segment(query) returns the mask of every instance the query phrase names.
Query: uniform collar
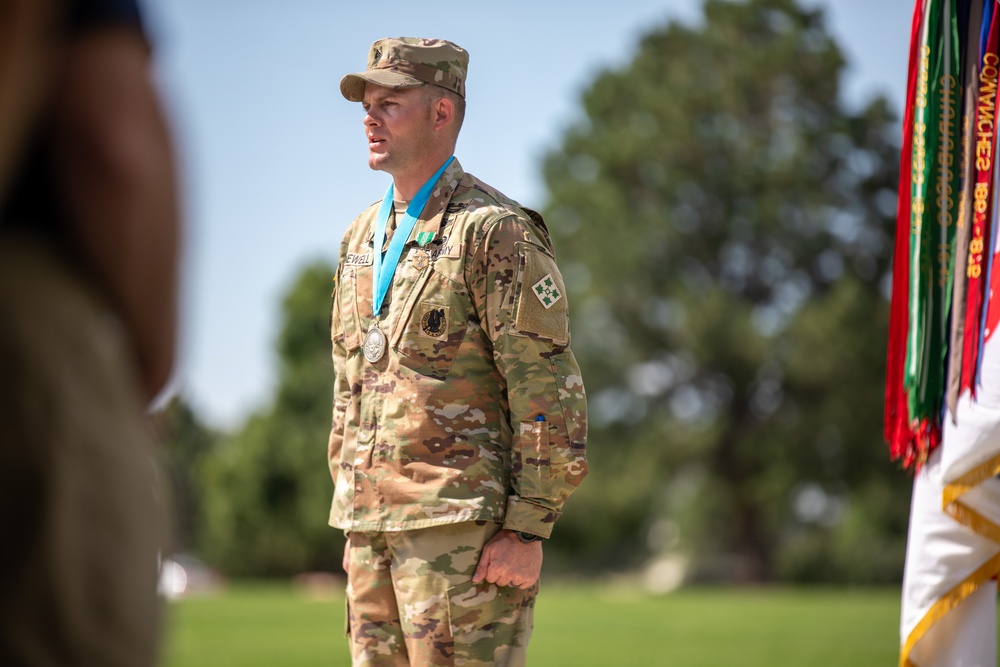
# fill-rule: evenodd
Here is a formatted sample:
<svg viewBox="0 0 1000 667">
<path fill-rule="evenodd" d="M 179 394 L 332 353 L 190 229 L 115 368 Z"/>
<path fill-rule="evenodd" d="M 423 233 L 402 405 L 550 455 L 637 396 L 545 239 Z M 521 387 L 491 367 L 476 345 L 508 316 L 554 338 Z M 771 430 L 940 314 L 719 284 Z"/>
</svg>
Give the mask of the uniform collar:
<svg viewBox="0 0 1000 667">
<path fill-rule="evenodd" d="M 431 234 L 435 240 L 439 237 L 444 215 L 453 194 L 465 173 L 456 157 L 440 177 L 410 235 L 406 245 L 415 244 L 422 234 Z M 374 224 L 372 224 L 368 237 L 368 241 L 374 241 Z"/>
</svg>

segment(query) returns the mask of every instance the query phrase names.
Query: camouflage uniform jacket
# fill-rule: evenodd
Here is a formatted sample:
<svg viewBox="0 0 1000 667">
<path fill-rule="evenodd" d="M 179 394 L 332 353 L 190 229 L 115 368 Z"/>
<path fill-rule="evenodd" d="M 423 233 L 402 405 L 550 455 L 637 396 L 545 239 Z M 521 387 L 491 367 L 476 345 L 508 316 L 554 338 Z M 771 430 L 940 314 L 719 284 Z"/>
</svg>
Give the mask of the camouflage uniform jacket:
<svg viewBox="0 0 1000 667">
<path fill-rule="evenodd" d="M 386 354 L 374 364 L 364 358 L 361 345 L 372 320 L 372 262 L 377 202 L 353 222 L 342 240 L 331 313 L 331 334 L 335 375 L 333 416 L 328 455 L 335 488 L 329 522 L 333 527 L 362 532 L 398 531 L 473 520 L 499 521 L 507 528 L 548 537 L 564 503 L 585 476 L 586 400 L 579 367 L 570 349 L 566 292 L 542 218 L 464 172 L 456 159 L 442 174 L 406 244 L 381 311 L 380 327 L 389 339 Z"/>
</svg>

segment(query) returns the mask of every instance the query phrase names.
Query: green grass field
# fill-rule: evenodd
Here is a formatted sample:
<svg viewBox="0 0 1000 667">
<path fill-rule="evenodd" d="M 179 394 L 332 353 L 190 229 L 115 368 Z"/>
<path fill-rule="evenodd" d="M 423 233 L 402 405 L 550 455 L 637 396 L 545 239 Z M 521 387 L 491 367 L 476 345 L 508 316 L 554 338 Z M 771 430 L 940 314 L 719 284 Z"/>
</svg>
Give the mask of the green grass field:
<svg viewBox="0 0 1000 667">
<path fill-rule="evenodd" d="M 899 590 L 769 589 L 691 589 L 660 597 L 649 597 L 632 588 L 605 584 L 557 584 L 547 585 L 538 601 L 535 632 L 529 651 L 529 663 L 538 667 L 640 667 L 665 666 L 702 667 L 746 667 L 825 666 L 876 667 L 897 663 Z M 242 583 L 217 596 L 184 600 L 170 604 L 164 661 L 166 667 L 345 667 L 350 665 L 343 633 L 344 609 L 342 594 L 335 591 L 324 599 L 310 598 L 287 586 Z"/>
</svg>

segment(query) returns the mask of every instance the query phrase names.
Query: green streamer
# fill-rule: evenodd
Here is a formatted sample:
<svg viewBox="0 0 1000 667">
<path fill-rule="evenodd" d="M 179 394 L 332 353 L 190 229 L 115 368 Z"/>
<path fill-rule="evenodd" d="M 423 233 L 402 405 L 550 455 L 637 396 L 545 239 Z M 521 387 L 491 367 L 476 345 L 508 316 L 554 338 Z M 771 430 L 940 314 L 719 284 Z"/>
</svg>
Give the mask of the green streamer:
<svg viewBox="0 0 1000 667">
<path fill-rule="evenodd" d="M 914 104 L 913 129 L 910 246 L 909 320 L 904 381 L 911 421 L 922 422 L 928 415 L 929 388 L 928 353 L 933 337 L 932 287 L 935 281 L 933 254 L 937 211 L 936 186 L 939 181 L 939 170 L 934 168 L 938 159 L 940 111 L 937 107 L 941 98 L 941 72 L 947 51 L 942 44 L 942 36 L 948 34 L 949 30 L 942 30 L 941 3 L 952 4 L 949 0 L 931 0 L 927 6 L 922 28 Z"/>
<path fill-rule="evenodd" d="M 944 0 L 942 31 L 939 38 L 939 55 L 932 78 L 936 85 L 931 96 L 932 108 L 936 113 L 936 133 L 925 223 L 922 230 L 922 262 L 929 265 L 930 274 L 925 282 L 927 328 L 917 391 L 918 417 L 938 424 L 944 398 L 947 357 L 950 332 L 949 321 L 955 258 L 955 235 L 961 184 L 960 116 L 961 112 L 960 60 L 956 0 Z"/>
</svg>

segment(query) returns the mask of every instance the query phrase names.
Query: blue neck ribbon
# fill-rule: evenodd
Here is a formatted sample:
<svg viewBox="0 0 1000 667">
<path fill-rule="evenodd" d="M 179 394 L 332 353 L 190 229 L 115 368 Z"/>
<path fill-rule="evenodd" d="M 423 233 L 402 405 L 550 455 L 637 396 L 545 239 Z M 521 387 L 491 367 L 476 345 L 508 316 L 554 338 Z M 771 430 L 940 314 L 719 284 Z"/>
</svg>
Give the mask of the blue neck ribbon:
<svg viewBox="0 0 1000 667">
<path fill-rule="evenodd" d="M 418 218 L 426 204 L 435 185 L 454 158 L 452 155 L 420 189 L 408 206 L 402 220 L 398 224 L 383 258 L 382 248 L 384 244 L 388 219 L 393 206 L 394 188 L 391 182 L 383 199 L 377 216 L 373 248 L 374 252 L 373 275 L 373 283 L 375 287 L 372 303 L 374 317 L 378 317 L 393 277 L 404 247 Z"/>
</svg>

